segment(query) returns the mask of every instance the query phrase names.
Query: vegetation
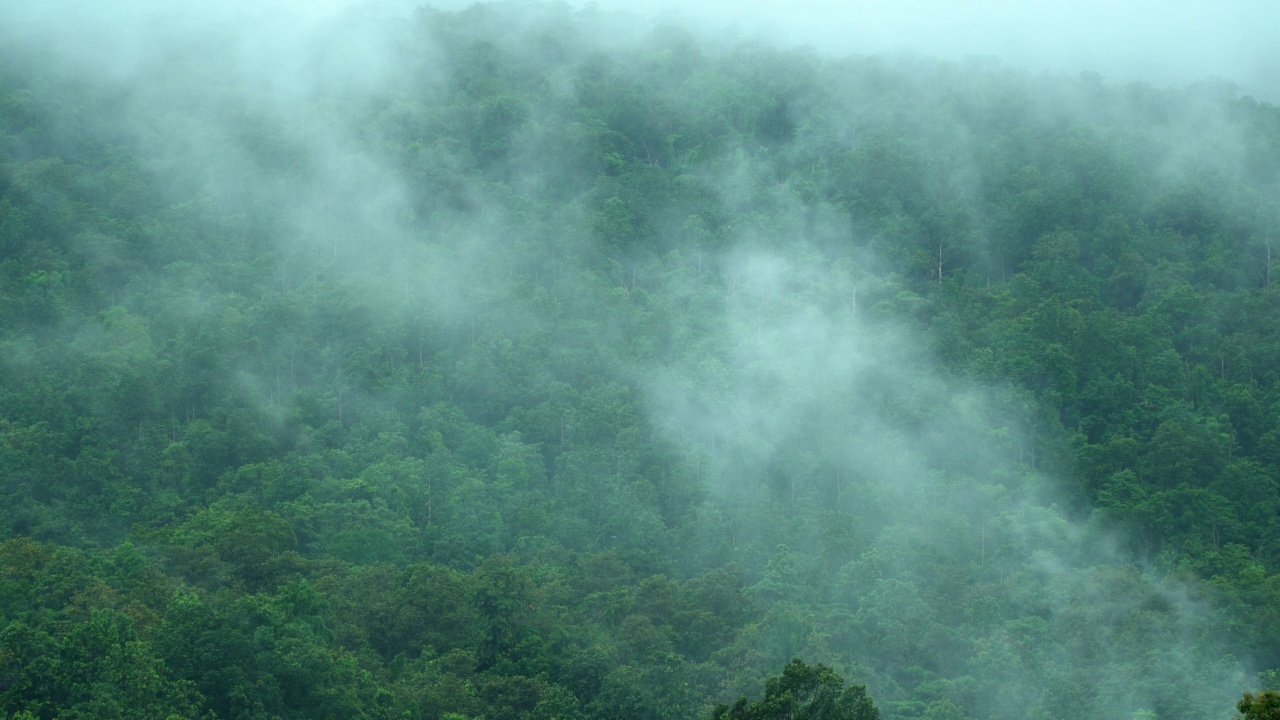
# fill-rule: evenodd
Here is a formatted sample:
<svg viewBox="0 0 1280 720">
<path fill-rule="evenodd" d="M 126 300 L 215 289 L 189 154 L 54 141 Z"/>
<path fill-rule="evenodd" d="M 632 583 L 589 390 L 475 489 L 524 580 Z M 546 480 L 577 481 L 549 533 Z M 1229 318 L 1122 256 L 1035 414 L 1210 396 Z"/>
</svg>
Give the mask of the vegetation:
<svg viewBox="0 0 1280 720">
<path fill-rule="evenodd" d="M 1273 690 L 1266 690 L 1260 693 L 1256 694 L 1246 692 L 1241 700 L 1236 707 L 1246 720 L 1263 720 L 1276 717 L 1280 712 L 1280 694 Z"/>
<path fill-rule="evenodd" d="M 848 58 L 702 39 L 670 25 L 619 34 L 607 13 L 516 2 L 386 20 L 353 15 L 278 77 L 241 74 L 235 36 L 153 41 L 131 73 L 112 75 L 13 41 L 0 49 L 0 714 L 16 718 L 862 718 L 1226 718 L 1243 689 L 1272 685 L 1280 669 L 1280 288 L 1280 110 L 1217 82 L 1176 89 L 1027 74 L 994 64 Z M 1267 692 L 1240 703 L 1246 718 L 1268 716 Z"/>
<path fill-rule="evenodd" d="M 718 706 L 712 716 L 717 720 L 770 720 L 775 719 L 834 720 L 879 720 L 879 714 L 863 686 L 844 687 L 844 680 L 830 669 L 820 664 L 812 668 L 796 658 L 786 666 L 781 677 L 771 678 L 767 683 L 763 699 L 752 704 L 742 697 L 732 708 L 724 705 Z"/>
</svg>

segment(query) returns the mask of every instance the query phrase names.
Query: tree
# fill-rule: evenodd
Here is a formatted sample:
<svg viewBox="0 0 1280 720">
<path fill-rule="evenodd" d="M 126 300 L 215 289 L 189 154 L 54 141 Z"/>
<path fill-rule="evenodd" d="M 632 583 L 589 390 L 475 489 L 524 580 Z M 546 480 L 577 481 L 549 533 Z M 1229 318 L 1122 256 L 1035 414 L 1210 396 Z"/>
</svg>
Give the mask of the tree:
<svg viewBox="0 0 1280 720">
<path fill-rule="evenodd" d="M 1243 716 L 1244 720 L 1280 720 L 1280 692 L 1273 690 L 1265 690 L 1257 694 L 1246 692 L 1237 705 L 1237 709 Z"/>
<path fill-rule="evenodd" d="M 811 666 L 798 659 L 792 659 L 780 676 L 767 680 L 764 698 L 750 705 L 744 696 L 732 706 L 718 705 L 713 712 L 713 720 L 879 720 L 880 715 L 863 685 L 845 687 L 843 678 L 828 667 L 820 663 Z"/>
</svg>

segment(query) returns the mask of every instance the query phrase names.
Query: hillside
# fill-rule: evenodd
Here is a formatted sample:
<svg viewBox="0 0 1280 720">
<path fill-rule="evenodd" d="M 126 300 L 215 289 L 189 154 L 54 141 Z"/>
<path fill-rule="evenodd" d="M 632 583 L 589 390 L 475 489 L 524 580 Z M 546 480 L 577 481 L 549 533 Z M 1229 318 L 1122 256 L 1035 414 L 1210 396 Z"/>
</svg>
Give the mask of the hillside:
<svg viewBox="0 0 1280 720">
<path fill-rule="evenodd" d="M 867 691 L 886 720 L 1231 718 L 1241 693 L 1280 684 L 1280 112 L 1224 81 L 1171 88 L 1029 73 L 994 62 L 819 55 L 558 5 L 499 3 L 391 17 L 358 12 L 278 45 L 235 28 L 156 29 L 129 64 L 111 68 L 13 37 L 0 51 L 0 714 L 17 718 L 698 718 L 741 696 L 756 698 L 792 658 L 826 665 Z"/>
</svg>

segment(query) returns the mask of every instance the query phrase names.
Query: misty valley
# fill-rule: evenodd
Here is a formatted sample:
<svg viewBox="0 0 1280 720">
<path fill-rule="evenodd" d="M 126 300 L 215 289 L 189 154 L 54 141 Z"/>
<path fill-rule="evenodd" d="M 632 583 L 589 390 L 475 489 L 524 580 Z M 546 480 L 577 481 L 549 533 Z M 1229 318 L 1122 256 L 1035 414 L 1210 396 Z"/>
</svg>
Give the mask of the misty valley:
<svg viewBox="0 0 1280 720">
<path fill-rule="evenodd" d="M 1169 86 L 1033 71 L 996 60 L 828 54 L 595 7 L 512 0 L 452 11 L 359 5 L 302 25 L 247 7 L 233 20 L 187 20 L 175 10 L 134 22 L 90 19 L 60 39 L 0 28 L 0 717 L 13 718 L 592 720 L 1176 720 L 1280 718 L 1280 199 L 1280 110 L 1224 79 Z"/>
</svg>

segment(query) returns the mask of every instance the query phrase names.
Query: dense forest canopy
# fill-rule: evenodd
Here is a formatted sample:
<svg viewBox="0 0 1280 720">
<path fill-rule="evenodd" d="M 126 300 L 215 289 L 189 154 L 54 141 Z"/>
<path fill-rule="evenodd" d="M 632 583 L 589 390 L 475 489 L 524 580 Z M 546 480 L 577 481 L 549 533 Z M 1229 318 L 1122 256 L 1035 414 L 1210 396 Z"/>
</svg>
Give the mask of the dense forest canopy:
<svg viewBox="0 0 1280 720">
<path fill-rule="evenodd" d="M 1180 719 L 1233 716 L 1241 694 L 1280 685 L 1280 113 L 1223 80 L 1171 87 L 1025 72 L 995 61 L 823 55 L 562 5 L 514 2 L 384 14 L 365 7 L 291 35 L 268 23 L 188 26 L 172 18 L 133 28 L 128 57 L 11 34 L 0 49 L 0 713 L 13 718 L 630 718 L 755 717 Z"/>
</svg>

